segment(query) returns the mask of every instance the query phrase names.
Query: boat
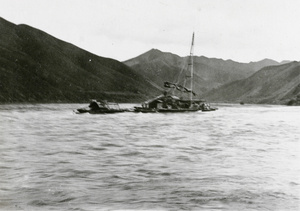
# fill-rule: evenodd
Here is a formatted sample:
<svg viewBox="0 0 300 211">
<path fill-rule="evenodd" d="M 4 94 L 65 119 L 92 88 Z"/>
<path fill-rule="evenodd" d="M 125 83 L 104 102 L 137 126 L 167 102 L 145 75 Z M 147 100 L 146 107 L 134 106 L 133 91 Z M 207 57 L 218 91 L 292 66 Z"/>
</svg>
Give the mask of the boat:
<svg viewBox="0 0 300 211">
<path fill-rule="evenodd" d="M 123 112 L 130 111 L 129 109 L 121 109 L 118 103 L 110 102 L 105 101 L 107 100 L 102 100 L 98 102 L 97 100 L 91 100 L 89 106 L 84 108 L 80 108 L 75 111 L 75 113 L 80 114 L 84 113 L 97 114 L 104 114 L 115 113 L 119 113 Z"/>
<path fill-rule="evenodd" d="M 194 112 L 199 111 L 201 106 L 202 100 L 194 100 L 196 99 L 190 100 L 186 99 L 182 99 L 174 95 L 171 95 L 167 93 L 169 92 L 165 92 L 165 93 L 154 98 L 144 102 L 141 107 L 134 107 L 134 111 L 137 112 L 148 113 L 165 112 Z"/>
<path fill-rule="evenodd" d="M 184 78 L 183 85 L 178 82 L 172 83 L 174 82 L 164 82 L 164 87 L 166 88 L 162 94 L 152 99 L 146 101 L 142 103 L 142 105 L 138 107 L 134 107 L 134 112 L 150 113 L 154 113 L 161 112 L 159 113 L 176 112 L 186 112 L 209 111 L 214 111 L 218 109 L 210 106 L 205 100 L 201 99 L 195 99 L 194 96 L 196 95 L 193 91 L 193 62 L 194 40 L 194 34 L 193 32 L 191 46 L 189 58 L 188 67 Z M 181 96 L 175 95 L 175 92 L 179 92 Z M 188 82 L 189 88 L 185 86 Z M 184 94 L 187 95 L 189 96 L 184 96 Z"/>
<path fill-rule="evenodd" d="M 205 102 L 202 104 L 201 103 L 201 108 L 202 112 L 204 112 L 215 111 L 219 109 L 215 107 L 212 107 L 209 103 Z"/>
</svg>

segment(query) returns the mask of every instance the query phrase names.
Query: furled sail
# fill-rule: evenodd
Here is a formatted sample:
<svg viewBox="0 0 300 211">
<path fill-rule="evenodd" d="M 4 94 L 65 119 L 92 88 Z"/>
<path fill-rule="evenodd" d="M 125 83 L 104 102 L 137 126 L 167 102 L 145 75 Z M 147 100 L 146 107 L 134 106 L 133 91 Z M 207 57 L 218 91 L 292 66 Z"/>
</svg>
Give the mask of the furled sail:
<svg viewBox="0 0 300 211">
<path fill-rule="evenodd" d="M 196 95 L 192 90 L 185 87 L 181 85 L 174 83 L 168 82 L 164 82 L 164 87 L 169 88 L 175 88 L 179 91 L 184 92 L 191 92 L 194 96 Z"/>
</svg>

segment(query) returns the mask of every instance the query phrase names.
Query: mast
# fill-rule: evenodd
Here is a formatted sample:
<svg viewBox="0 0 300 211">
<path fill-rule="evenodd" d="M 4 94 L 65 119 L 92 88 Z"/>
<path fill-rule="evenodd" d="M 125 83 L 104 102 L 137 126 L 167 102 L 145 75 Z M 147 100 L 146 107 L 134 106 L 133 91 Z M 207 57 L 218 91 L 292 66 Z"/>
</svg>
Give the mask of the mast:
<svg viewBox="0 0 300 211">
<path fill-rule="evenodd" d="M 190 91 L 191 89 L 190 95 L 190 99 L 192 102 L 193 96 L 193 61 L 194 45 L 194 33 L 193 31 L 192 40 L 190 52 L 190 59 L 191 71 L 190 86 Z"/>
</svg>

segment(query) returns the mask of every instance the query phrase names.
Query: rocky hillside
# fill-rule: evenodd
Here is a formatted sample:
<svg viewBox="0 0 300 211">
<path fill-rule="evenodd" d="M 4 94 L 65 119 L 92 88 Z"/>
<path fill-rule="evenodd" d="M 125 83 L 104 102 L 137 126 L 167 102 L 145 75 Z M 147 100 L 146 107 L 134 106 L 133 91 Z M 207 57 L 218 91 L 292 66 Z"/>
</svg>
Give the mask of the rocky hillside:
<svg viewBox="0 0 300 211">
<path fill-rule="evenodd" d="M 233 82 L 220 87 L 205 94 L 204 96 L 207 100 L 221 102 L 238 102 L 253 103 L 276 104 L 286 104 L 295 105 L 299 103 L 300 89 L 300 62 L 292 62 L 277 66 L 270 66 L 263 68 L 248 78 L 236 81 Z"/>
<path fill-rule="evenodd" d="M 79 48 L 71 44 L 60 40 L 46 33 L 26 25 L 15 25 L 1 18 L 0 20 L 0 102 L 85 102 L 92 98 L 99 99 L 104 99 L 121 102 L 131 102 L 140 101 L 159 93 L 158 89 L 146 80 L 143 76 L 122 63 L 112 59 L 97 56 Z"/>
<path fill-rule="evenodd" d="M 248 77 L 263 67 L 273 65 L 279 65 L 278 62 L 268 59 L 257 62 L 244 63 L 240 63 L 230 60 L 225 60 L 213 58 L 209 58 L 202 56 L 200 57 L 194 56 L 194 90 L 200 95 L 208 91 L 230 82 L 237 80 L 243 79 Z M 164 81 L 177 82 L 178 78 L 184 78 L 184 74 L 180 75 L 182 69 L 187 69 L 187 65 L 188 57 L 180 57 L 174 54 L 162 52 L 156 49 L 153 49 L 137 57 L 123 62 L 127 65 L 131 67 L 139 73 L 141 73 L 158 86 L 162 86 Z"/>
</svg>

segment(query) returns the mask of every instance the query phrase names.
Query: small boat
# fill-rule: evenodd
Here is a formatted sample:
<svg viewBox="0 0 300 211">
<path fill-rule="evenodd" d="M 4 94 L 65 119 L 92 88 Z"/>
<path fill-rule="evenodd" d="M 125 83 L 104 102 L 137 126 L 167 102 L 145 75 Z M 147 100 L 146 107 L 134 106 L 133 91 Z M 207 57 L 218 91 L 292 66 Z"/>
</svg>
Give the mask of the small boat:
<svg viewBox="0 0 300 211">
<path fill-rule="evenodd" d="M 96 100 L 91 100 L 91 101 L 88 107 L 76 109 L 75 113 L 79 114 L 83 113 L 98 114 L 119 113 L 122 112 L 130 111 L 127 109 L 121 109 L 118 103 L 107 102 L 106 100 L 99 101 L 99 102 Z"/>
<path fill-rule="evenodd" d="M 215 107 L 210 107 L 212 106 L 208 103 L 203 103 L 202 105 L 201 103 L 201 108 L 202 112 L 215 111 L 219 109 Z"/>
<path fill-rule="evenodd" d="M 194 39 L 194 34 L 193 32 L 190 54 L 189 58 L 188 67 L 183 83 L 175 82 L 177 83 L 168 82 L 164 82 L 164 87 L 169 89 L 164 91 L 164 93 L 152 99 L 146 101 L 139 107 L 134 107 L 135 112 L 149 113 L 164 112 L 186 112 L 209 111 L 214 111 L 218 108 L 209 107 L 211 106 L 203 100 L 199 99 L 192 98 L 196 95 L 193 91 L 193 61 Z M 180 92 L 180 98 L 174 94 L 176 92 Z M 189 89 L 184 85 L 187 83 L 189 84 Z M 182 95 L 184 94 L 188 94 L 188 97 Z"/>
</svg>

